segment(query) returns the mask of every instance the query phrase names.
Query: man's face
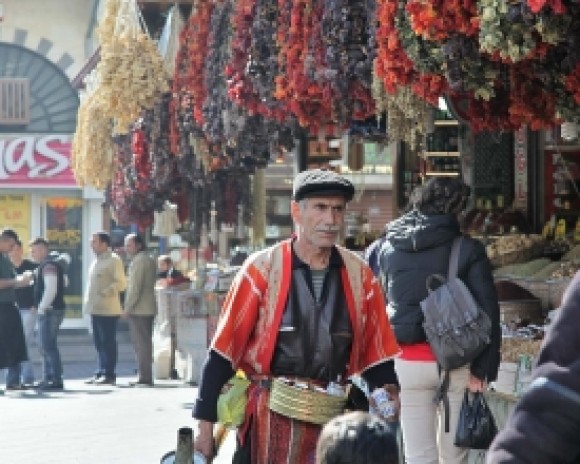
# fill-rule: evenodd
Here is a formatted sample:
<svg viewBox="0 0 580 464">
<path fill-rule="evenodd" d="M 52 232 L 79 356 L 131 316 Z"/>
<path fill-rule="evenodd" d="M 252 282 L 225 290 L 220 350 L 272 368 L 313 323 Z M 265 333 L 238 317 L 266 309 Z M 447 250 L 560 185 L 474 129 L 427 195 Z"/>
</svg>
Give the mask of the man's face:
<svg viewBox="0 0 580 464">
<path fill-rule="evenodd" d="M 102 242 L 97 234 L 91 236 L 91 239 L 90 244 L 93 251 L 96 255 L 98 255 L 104 252 L 107 248 L 106 243 Z"/>
<path fill-rule="evenodd" d="M 133 256 L 137 253 L 137 247 L 134 240 L 129 237 L 125 239 L 124 246 L 125 250 L 128 255 L 132 257 Z"/>
<path fill-rule="evenodd" d="M 30 248 L 32 258 L 35 262 L 40 263 L 45 259 L 48 254 L 48 250 L 44 245 L 40 244 L 33 244 L 35 245 L 31 245 L 31 250 Z"/>
<path fill-rule="evenodd" d="M 164 260 L 160 260 L 162 259 L 158 260 L 158 268 L 159 272 L 164 272 L 169 270 L 169 264 Z"/>
<path fill-rule="evenodd" d="M 10 253 L 16 245 L 16 240 L 10 237 L 0 237 L 0 252 L 5 253 Z"/>
<path fill-rule="evenodd" d="M 296 225 L 298 240 L 304 240 L 314 246 L 320 248 L 330 248 L 335 244 L 342 229 L 344 224 L 346 205 L 346 200 L 341 196 L 331 196 L 329 197 L 310 197 L 299 203 L 292 202 L 292 216 Z"/>
<path fill-rule="evenodd" d="M 10 251 L 9 255 L 10 259 L 14 262 L 20 263 L 21 260 L 22 262 L 23 250 L 21 245 L 15 244 L 12 250 Z"/>
</svg>

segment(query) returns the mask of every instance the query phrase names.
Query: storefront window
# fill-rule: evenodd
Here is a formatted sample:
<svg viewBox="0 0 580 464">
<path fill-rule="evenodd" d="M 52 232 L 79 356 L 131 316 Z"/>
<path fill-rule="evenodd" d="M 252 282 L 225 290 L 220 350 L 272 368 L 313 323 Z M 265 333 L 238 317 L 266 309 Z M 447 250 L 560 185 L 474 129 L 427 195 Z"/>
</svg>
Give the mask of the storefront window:
<svg viewBox="0 0 580 464">
<path fill-rule="evenodd" d="M 82 260 L 82 200 L 75 198 L 52 198 L 46 199 L 46 238 L 49 242 L 51 251 L 57 251 L 62 254 L 67 254 L 70 258 L 70 263 L 67 270 L 68 284 L 65 293 L 65 299 L 67 307 L 66 317 L 78 318 L 82 317 Z"/>
</svg>

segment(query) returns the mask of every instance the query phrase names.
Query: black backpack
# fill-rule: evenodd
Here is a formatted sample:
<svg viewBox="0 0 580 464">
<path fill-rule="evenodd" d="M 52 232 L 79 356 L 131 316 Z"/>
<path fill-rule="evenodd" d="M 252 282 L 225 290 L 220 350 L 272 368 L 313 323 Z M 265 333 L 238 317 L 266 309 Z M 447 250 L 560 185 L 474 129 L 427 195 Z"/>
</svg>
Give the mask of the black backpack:
<svg viewBox="0 0 580 464">
<path fill-rule="evenodd" d="M 490 342 L 491 338 L 491 321 L 488 315 L 480 307 L 465 284 L 457 276 L 459 253 L 464 236 L 459 236 L 453 241 L 449 262 L 449 266 L 447 278 L 437 274 L 428 276 L 426 283 L 429 294 L 420 304 L 424 317 L 423 325 L 428 341 L 441 369 L 445 372 L 436 400 L 443 401 L 447 412 L 448 404 L 446 393 L 449 382 L 449 371 L 467 365 L 483 352 Z M 446 418 L 446 432 L 448 429 L 448 418 Z M 434 289 L 433 285 L 438 282 L 439 286 Z"/>
</svg>

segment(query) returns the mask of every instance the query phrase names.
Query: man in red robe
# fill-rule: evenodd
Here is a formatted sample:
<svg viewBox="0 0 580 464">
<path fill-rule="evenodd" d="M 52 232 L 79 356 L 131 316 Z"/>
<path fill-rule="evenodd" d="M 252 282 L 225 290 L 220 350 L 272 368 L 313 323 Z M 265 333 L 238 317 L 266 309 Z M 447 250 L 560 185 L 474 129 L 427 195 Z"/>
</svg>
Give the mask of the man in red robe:
<svg viewBox="0 0 580 464">
<path fill-rule="evenodd" d="M 222 387 L 237 369 L 242 369 L 253 382 L 249 390 L 245 422 L 238 431 L 238 448 L 233 462 L 237 464 L 296 463 L 304 464 L 313 463 L 320 426 L 285 417 L 268 409 L 270 379 L 277 377 L 293 378 L 324 387 L 331 381 L 340 382 L 354 374 L 361 374 L 371 388 L 398 384 L 392 360 L 400 351 L 388 321 L 381 286 L 373 273 L 360 257 L 336 244 L 344 223 L 347 202 L 354 196 L 354 186 L 345 178 L 331 171 L 311 170 L 300 173 L 294 181 L 291 211 L 297 236 L 249 256 L 234 280 L 221 311 L 220 320 L 205 363 L 193 415 L 200 422 L 194 449 L 209 458 L 213 453 L 212 430 L 217 419 L 216 404 Z"/>
</svg>

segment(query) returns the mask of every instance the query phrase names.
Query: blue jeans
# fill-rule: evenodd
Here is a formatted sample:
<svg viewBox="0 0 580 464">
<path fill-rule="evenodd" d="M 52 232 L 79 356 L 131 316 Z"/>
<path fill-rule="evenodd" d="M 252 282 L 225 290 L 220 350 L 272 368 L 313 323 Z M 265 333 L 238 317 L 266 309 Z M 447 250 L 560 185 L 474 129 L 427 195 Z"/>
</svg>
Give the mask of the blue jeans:
<svg viewBox="0 0 580 464">
<path fill-rule="evenodd" d="M 94 344 L 98 354 L 98 369 L 96 374 L 111 378 L 115 378 L 115 371 L 117 360 L 117 342 L 116 337 L 118 316 L 104 316 L 92 315 L 92 324 Z"/>
<path fill-rule="evenodd" d="M 23 384 L 32 384 L 34 381 L 34 374 L 32 362 L 29 360 L 7 369 L 6 384 L 11 386 Z M 37 318 L 36 311 L 20 308 L 20 312 L 28 354 L 30 358 L 32 350 L 32 345 L 34 338 L 34 331 Z"/>
<path fill-rule="evenodd" d="M 64 318 L 64 310 L 59 310 L 51 309 L 38 316 L 39 332 L 39 346 L 41 354 L 43 358 L 43 381 L 58 383 L 62 382 L 62 366 L 61 359 L 57 343 L 57 337 L 60 326 Z"/>
</svg>

